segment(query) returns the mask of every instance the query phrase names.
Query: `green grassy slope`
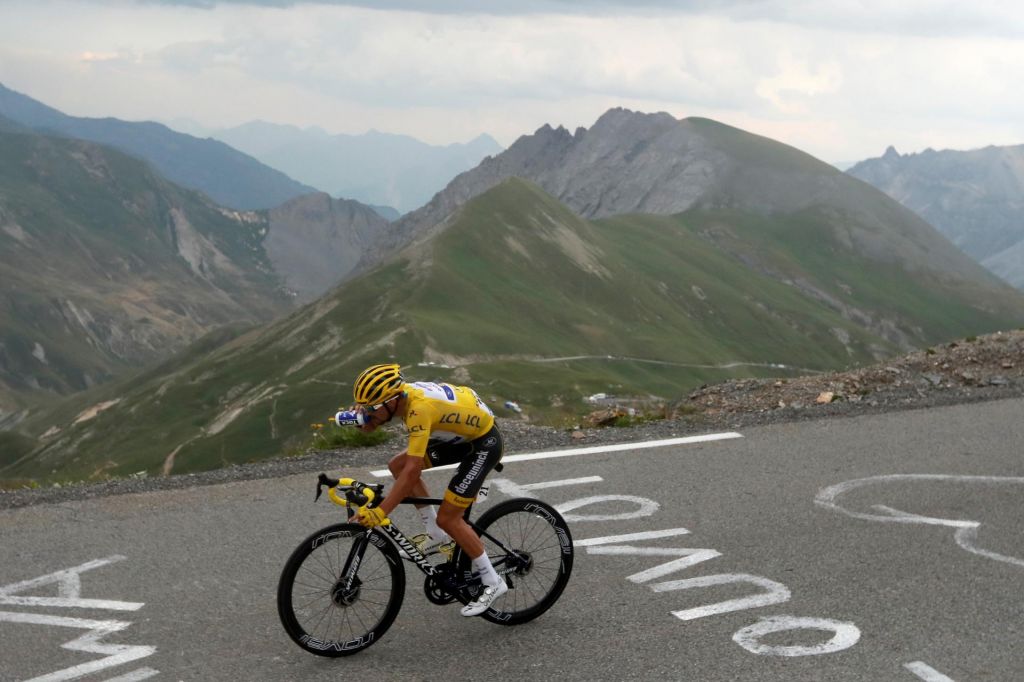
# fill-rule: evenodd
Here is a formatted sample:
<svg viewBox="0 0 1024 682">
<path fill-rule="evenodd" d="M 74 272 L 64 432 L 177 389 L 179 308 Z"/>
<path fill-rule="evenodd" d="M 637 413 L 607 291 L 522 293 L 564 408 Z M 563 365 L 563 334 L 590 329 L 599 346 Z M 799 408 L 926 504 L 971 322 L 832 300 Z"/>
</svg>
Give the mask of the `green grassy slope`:
<svg viewBox="0 0 1024 682">
<path fill-rule="evenodd" d="M 217 338 L 136 379 L 86 394 L 61 407 L 60 418 L 38 418 L 27 425 L 35 436 L 59 423 L 35 452 L 0 469 L 0 478 L 54 477 L 63 478 L 202 470 L 279 455 L 288 445 L 308 438 L 309 426 L 350 401 L 351 379 L 368 363 L 394 359 L 406 366 L 409 378 L 469 381 L 496 408 L 509 398 L 519 401 L 533 419 L 553 419 L 583 408 L 582 397 L 600 391 L 674 399 L 701 384 L 734 376 L 775 375 L 868 362 L 910 343 L 924 344 L 1021 323 L 1024 318 L 1024 298 L 1009 290 L 870 261 L 838 237 L 846 227 L 815 211 L 771 217 L 702 209 L 671 217 L 631 215 L 593 222 L 583 221 L 531 183 L 513 178 L 467 204 L 444 232 L 411 246 L 387 263 L 272 325 L 242 333 L 217 346 Z M 119 400 L 91 419 L 70 424 L 85 407 Z"/>
</svg>

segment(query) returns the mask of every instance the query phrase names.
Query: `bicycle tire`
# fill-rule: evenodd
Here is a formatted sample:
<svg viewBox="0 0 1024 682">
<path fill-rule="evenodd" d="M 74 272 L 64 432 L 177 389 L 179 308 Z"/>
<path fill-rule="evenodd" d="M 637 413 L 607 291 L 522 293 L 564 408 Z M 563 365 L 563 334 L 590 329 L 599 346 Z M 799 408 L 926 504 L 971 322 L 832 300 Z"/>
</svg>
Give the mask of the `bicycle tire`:
<svg viewBox="0 0 1024 682">
<path fill-rule="evenodd" d="M 484 513 L 475 523 L 477 528 L 493 536 L 509 549 L 529 557 L 528 565 L 518 564 L 518 570 L 510 570 L 516 563 L 490 539 L 480 533 L 487 553 L 497 571 L 505 576 L 510 588 L 508 592 L 497 600 L 492 608 L 480 615 L 487 621 L 504 625 L 518 625 L 535 619 L 554 605 L 567 585 L 572 571 L 574 553 L 571 534 L 565 520 L 555 508 L 537 499 L 518 498 L 502 502 Z M 463 575 L 472 570 L 470 558 L 460 549 L 454 560 Z M 470 590 L 469 597 L 476 596 Z"/>
<path fill-rule="evenodd" d="M 384 535 L 355 524 L 336 524 L 322 529 L 311 535 L 297 547 L 285 564 L 279 582 L 277 599 L 279 616 L 286 632 L 297 645 L 312 654 L 328 657 L 348 656 L 365 649 L 380 639 L 394 621 L 401 607 L 405 591 L 405 572 L 398 551 Z M 367 546 L 359 563 L 354 588 L 346 592 L 340 582 L 342 572 L 352 550 L 364 538 Z"/>
</svg>

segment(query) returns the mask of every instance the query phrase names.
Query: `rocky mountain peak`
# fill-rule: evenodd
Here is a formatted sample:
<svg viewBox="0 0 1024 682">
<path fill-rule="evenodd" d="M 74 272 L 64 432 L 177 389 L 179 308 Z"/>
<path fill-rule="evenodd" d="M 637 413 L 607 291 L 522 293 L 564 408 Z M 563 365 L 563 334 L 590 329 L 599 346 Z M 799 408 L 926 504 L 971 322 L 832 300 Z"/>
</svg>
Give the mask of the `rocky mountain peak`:
<svg viewBox="0 0 1024 682">
<path fill-rule="evenodd" d="M 889 161 L 898 160 L 902 157 L 897 151 L 894 146 L 890 145 L 886 149 L 882 157 L 884 159 Z"/>
<path fill-rule="evenodd" d="M 901 234 L 876 234 L 875 230 L 856 231 L 857 247 L 876 257 L 901 262 L 925 257 L 920 245 L 932 243 L 935 230 L 899 207 L 821 161 L 790 146 L 706 118 L 676 119 L 668 113 L 641 113 L 619 107 L 608 110 L 588 129 L 579 128 L 572 135 L 564 127 L 541 126 L 534 134 L 521 136 L 510 148 L 457 177 L 427 205 L 393 223 L 382 250 L 368 254 L 367 266 L 419 236 L 443 229 L 462 204 L 514 176 L 531 181 L 581 217 L 590 219 L 635 213 L 672 216 L 698 207 L 737 210 L 763 216 L 800 212 L 815 207 L 844 214 L 860 225 L 900 225 Z M 933 266 L 958 273 L 972 267 L 951 245 L 939 244 L 928 247 Z M 892 148 L 886 153 L 898 160 L 903 158 Z"/>
<path fill-rule="evenodd" d="M 661 131 L 679 124 L 679 121 L 666 112 L 650 113 L 636 112 L 622 107 L 618 107 L 609 110 L 597 120 L 590 130 L 593 134 L 601 134 L 613 133 L 620 134 L 633 132 L 641 133 L 645 130 L 654 130 Z"/>
</svg>

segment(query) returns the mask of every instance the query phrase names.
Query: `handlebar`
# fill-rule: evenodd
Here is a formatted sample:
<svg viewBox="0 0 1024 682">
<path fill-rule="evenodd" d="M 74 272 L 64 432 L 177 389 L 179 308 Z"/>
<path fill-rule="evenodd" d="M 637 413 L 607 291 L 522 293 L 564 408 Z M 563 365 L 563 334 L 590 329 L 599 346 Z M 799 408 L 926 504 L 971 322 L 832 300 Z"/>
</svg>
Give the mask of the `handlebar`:
<svg viewBox="0 0 1024 682">
<path fill-rule="evenodd" d="M 350 507 L 354 506 L 358 508 L 357 513 L 369 508 L 377 507 L 383 499 L 382 495 L 384 484 L 365 484 L 351 478 L 331 478 L 322 472 L 318 479 L 315 501 L 320 499 L 324 486 L 328 488 L 328 496 L 331 501 L 340 506 Z M 344 499 L 337 492 L 338 488 L 344 492 Z"/>
</svg>

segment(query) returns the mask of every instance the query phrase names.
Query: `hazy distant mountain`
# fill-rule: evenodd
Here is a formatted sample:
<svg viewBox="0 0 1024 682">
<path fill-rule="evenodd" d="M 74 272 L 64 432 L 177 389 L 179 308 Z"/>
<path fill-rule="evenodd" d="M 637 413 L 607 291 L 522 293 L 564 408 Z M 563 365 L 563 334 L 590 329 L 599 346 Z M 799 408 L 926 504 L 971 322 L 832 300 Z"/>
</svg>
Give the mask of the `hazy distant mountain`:
<svg viewBox="0 0 1024 682">
<path fill-rule="evenodd" d="M 274 207 L 290 199 L 316 190 L 300 183 L 221 142 L 197 138 L 174 131 L 161 124 L 152 122 L 127 122 L 112 118 L 98 119 L 71 117 L 28 97 L 0 85 L 0 115 L 38 131 L 96 142 L 111 146 L 151 163 L 162 175 L 181 186 L 202 191 L 219 204 L 237 209 L 257 209 Z"/>
<path fill-rule="evenodd" d="M 34 477 L 58 468 L 65 476 L 93 474 L 97 461 L 112 462 L 110 472 L 194 471 L 272 455 L 309 438 L 309 426 L 349 400 L 352 379 L 363 366 L 389 358 L 403 364 L 410 378 L 470 382 L 499 412 L 505 399 L 515 399 L 533 419 L 553 419 L 583 408 L 583 396 L 600 391 L 677 399 L 702 383 L 743 375 L 786 375 L 778 364 L 822 370 L 872 361 L 905 349 L 1024 323 L 1024 297 L 966 257 L 921 219 L 882 193 L 791 147 L 704 119 L 677 120 L 616 110 L 576 135 L 546 127 L 457 179 L 429 205 L 388 228 L 402 249 L 293 314 L 218 348 L 194 350 L 139 380 L 85 393 L 59 409 L 64 415 L 120 400 L 94 418 L 72 425 L 41 416 L 28 425 L 34 437 L 50 430 L 27 457 L 0 470 L 0 477 Z"/>
<path fill-rule="evenodd" d="M 375 245 L 385 233 L 388 221 L 373 208 L 355 201 L 333 199 L 327 194 L 319 193 L 296 198 L 268 212 L 269 230 L 263 245 L 276 271 L 281 274 L 288 289 L 295 293 L 297 302 L 305 303 L 321 295 L 340 281 L 357 265 L 367 250 Z"/>
<path fill-rule="evenodd" d="M 848 173 L 877 187 L 930 222 L 966 253 L 1013 285 L 1024 290 L 1024 145 L 1001 147 L 991 146 L 973 151 L 927 150 L 918 154 L 901 155 L 891 146 L 882 157 L 863 161 L 849 169 Z"/>
<path fill-rule="evenodd" d="M 401 215 L 398 210 L 389 206 L 371 205 L 370 206 L 373 210 L 390 222 L 398 219 Z"/>
<path fill-rule="evenodd" d="M 28 132 L 30 129 L 10 119 L 0 115 L 0 132 Z"/>
<path fill-rule="evenodd" d="M 330 134 L 318 128 L 300 128 L 256 121 L 233 128 L 211 132 L 211 136 L 247 153 L 301 181 L 338 197 L 358 200 L 363 203 L 392 207 L 403 213 L 422 206 L 457 174 L 475 166 L 485 157 L 502 151 L 502 147 L 489 135 L 481 135 L 468 143 L 443 146 L 429 145 L 412 137 L 372 131 L 361 135 Z"/>
</svg>

